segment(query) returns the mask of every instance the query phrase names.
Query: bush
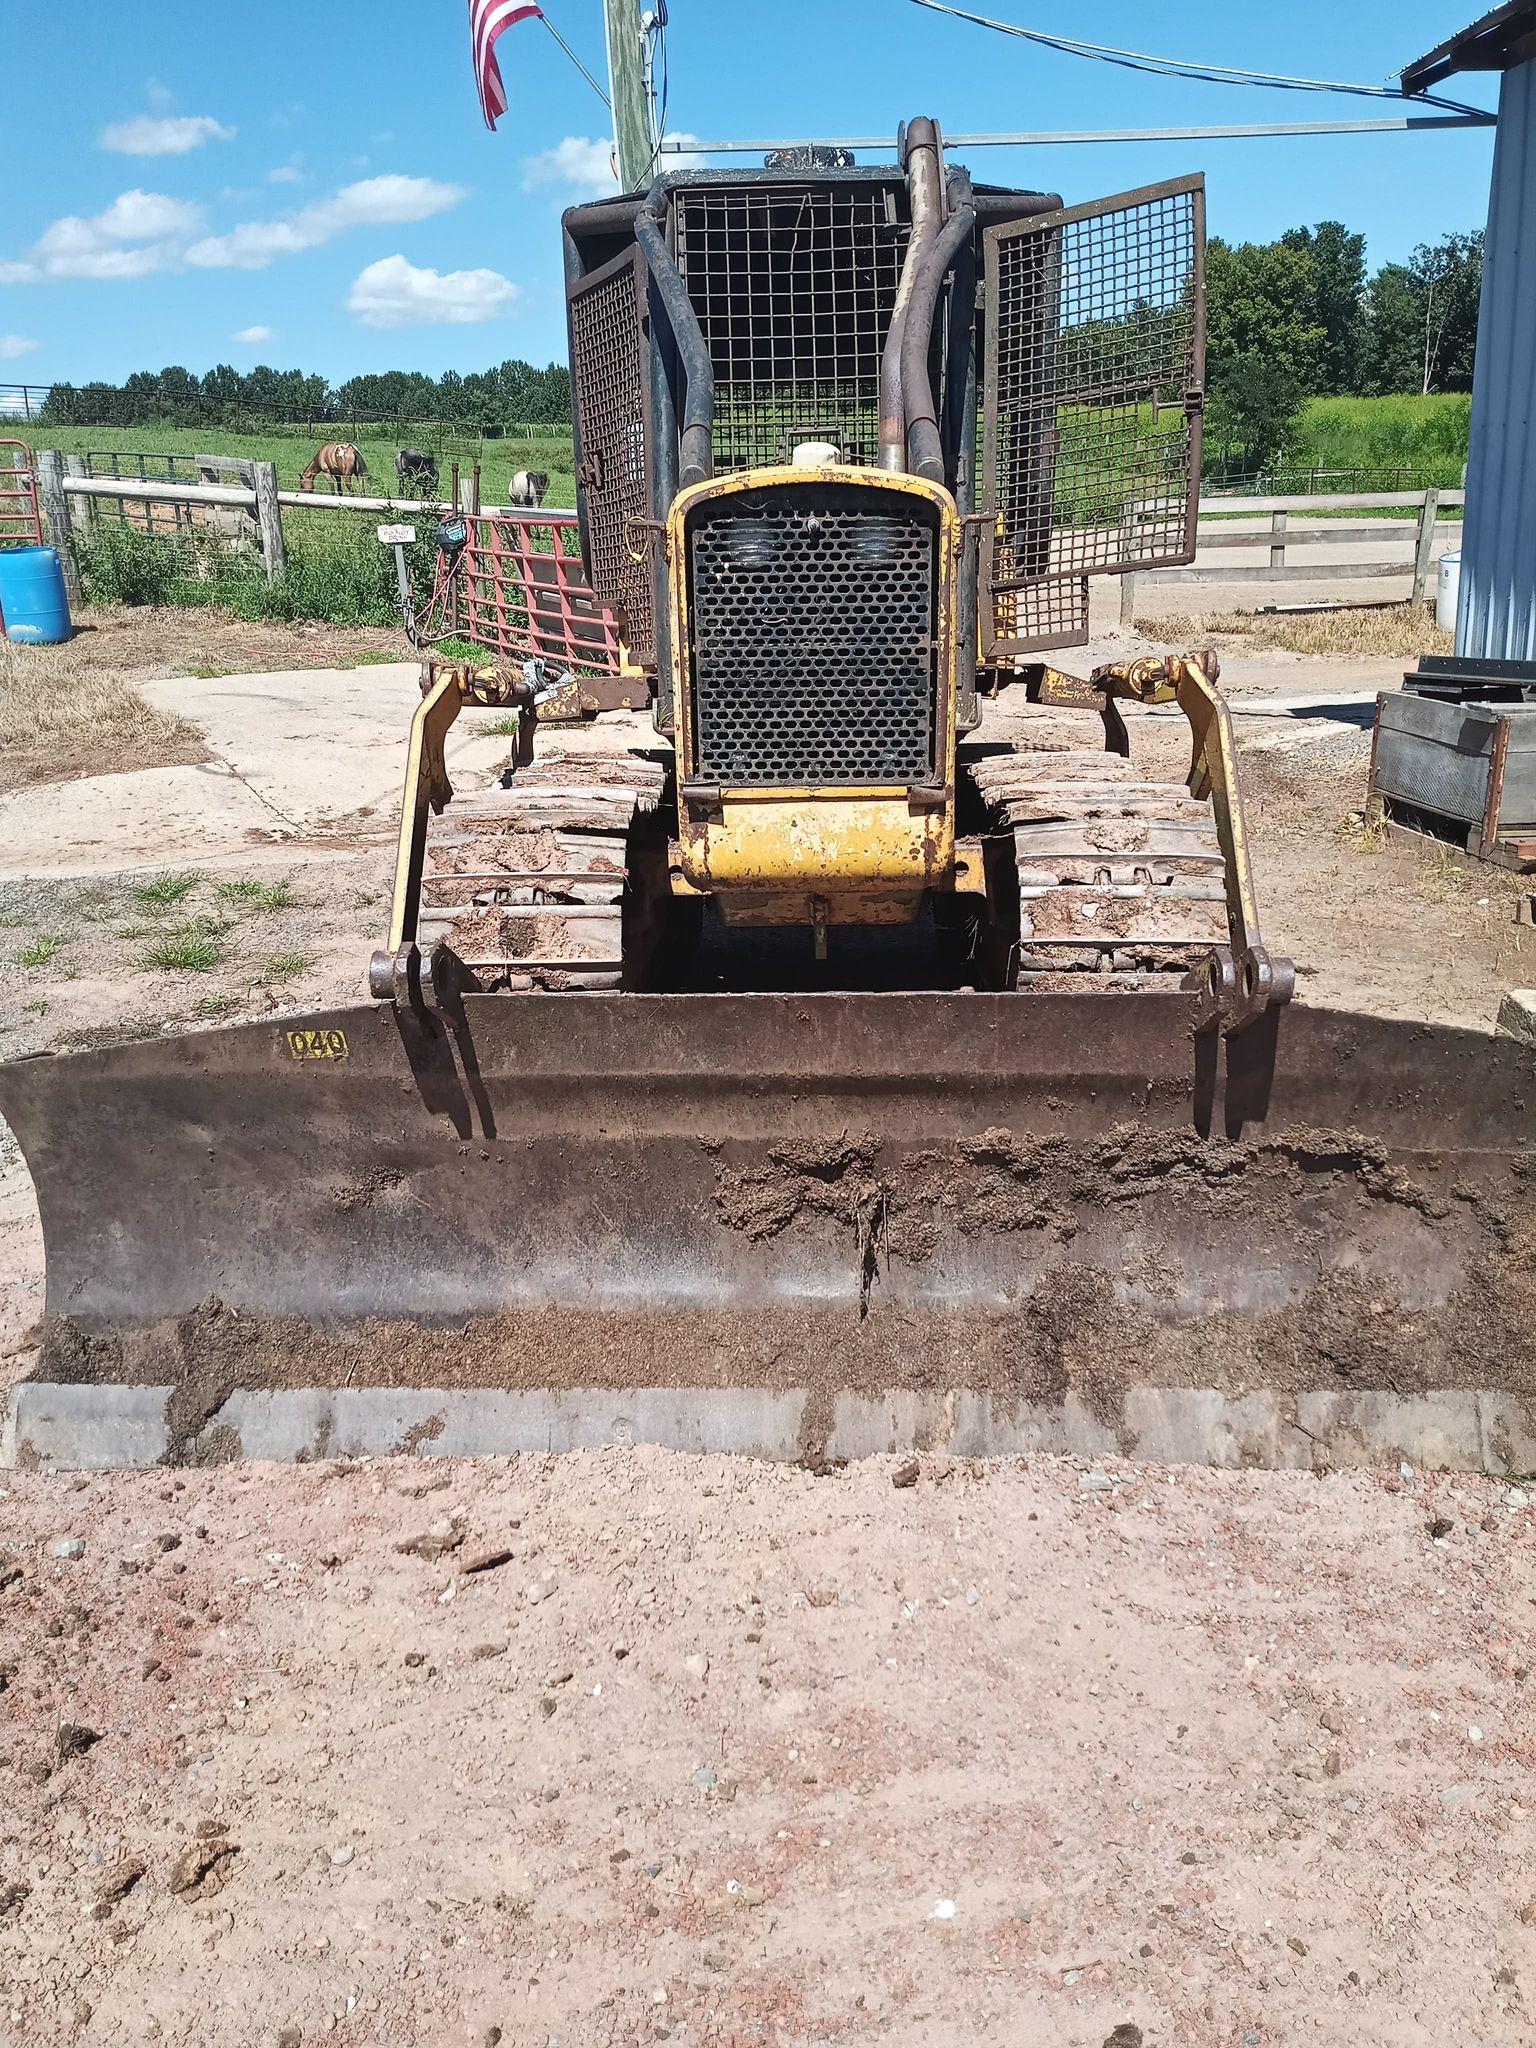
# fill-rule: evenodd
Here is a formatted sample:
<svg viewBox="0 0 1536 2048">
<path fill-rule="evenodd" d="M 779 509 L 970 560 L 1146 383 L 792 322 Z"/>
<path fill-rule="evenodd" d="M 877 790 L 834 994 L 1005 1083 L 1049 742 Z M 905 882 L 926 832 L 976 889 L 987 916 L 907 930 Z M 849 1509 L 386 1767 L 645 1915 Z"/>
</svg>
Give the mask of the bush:
<svg viewBox="0 0 1536 2048">
<path fill-rule="evenodd" d="M 161 606 L 173 603 L 182 575 L 182 561 L 175 543 L 123 522 L 102 519 L 86 536 L 78 551 L 84 589 L 90 601 L 134 606 Z"/>
</svg>

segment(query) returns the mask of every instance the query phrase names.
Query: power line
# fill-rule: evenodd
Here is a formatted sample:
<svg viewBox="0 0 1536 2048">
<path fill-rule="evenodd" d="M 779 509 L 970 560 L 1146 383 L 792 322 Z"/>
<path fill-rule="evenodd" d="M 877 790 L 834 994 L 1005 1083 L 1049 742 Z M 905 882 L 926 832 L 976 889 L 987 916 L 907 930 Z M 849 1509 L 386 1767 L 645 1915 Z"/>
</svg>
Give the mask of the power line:
<svg viewBox="0 0 1536 2048">
<path fill-rule="evenodd" d="M 1399 101 L 1405 95 L 1389 86 L 1324 80 L 1243 69 L 1202 60 L 1173 59 L 1053 34 L 994 19 L 939 0 L 912 0 L 912 4 L 1059 52 L 1105 62 L 1126 69 L 1198 82 L 1253 86 L 1294 91 L 1333 92 Z M 1457 101 L 1428 93 L 1413 96 L 1414 104 L 1429 105 L 1462 114 L 1473 114 L 1482 111 Z"/>
</svg>

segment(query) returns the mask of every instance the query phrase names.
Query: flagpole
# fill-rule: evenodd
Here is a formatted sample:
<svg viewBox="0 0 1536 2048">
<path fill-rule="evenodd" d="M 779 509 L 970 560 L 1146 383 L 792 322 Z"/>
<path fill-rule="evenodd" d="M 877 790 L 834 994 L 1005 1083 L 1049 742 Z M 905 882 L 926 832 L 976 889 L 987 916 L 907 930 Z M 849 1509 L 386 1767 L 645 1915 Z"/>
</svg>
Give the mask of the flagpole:
<svg viewBox="0 0 1536 2048">
<path fill-rule="evenodd" d="M 653 160 L 642 61 L 643 34 L 638 0 L 604 0 L 609 84 L 621 188 L 630 193 L 649 183 Z"/>
</svg>

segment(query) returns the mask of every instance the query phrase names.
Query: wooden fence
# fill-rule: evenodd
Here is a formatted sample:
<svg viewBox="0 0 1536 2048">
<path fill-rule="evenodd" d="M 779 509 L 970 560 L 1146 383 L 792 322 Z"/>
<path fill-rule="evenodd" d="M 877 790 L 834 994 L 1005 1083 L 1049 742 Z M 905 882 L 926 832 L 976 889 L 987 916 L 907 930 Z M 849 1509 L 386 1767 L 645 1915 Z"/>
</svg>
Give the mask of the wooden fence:
<svg viewBox="0 0 1536 2048">
<path fill-rule="evenodd" d="M 1460 521 L 1440 521 L 1441 509 L 1465 507 L 1465 491 L 1431 487 L 1418 491 L 1206 499 L 1199 519 L 1196 563 L 1183 567 L 1136 572 L 1121 578 L 1121 621 L 1132 623 L 1136 590 L 1144 584 L 1231 585 L 1412 577 L 1410 602 L 1425 598 L 1436 536 L 1460 538 Z M 1401 556 L 1386 560 L 1298 561 L 1287 559 L 1291 549 L 1383 545 L 1400 537 L 1412 544 Z M 1293 515 L 1349 511 L 1415 511 L 1414 520 L 1377 518 L 1356 524 L 1318 517 L 1303 525 L 1292 524 Z M 1215 565 L 1201 559 L 1216 551 L 1268 549 L 1267 564 Z M 1238 522 L 1266 515 L 1267 527 L 1249 527 Z"/>
<path fill-rule="evenodd" d="M 1136 592 L 1143 584 L 1234 585 L 1411 577 L 1411 599 L 1422 600 L 1426 593 L 1436 535 L 1459 536 L 1459 522 L 1439 520 L 1442 509 L 1465 507 L 1465 491 L 1432 488 L 1416 491 L 1208 499 L 1199 521 L 1197 559 L 1191 566 L 1135 572 L 1121 578 L 1121 620 L 1133 620 Z M 329 513 L 440 515 L 450 508 L 443 502 L 383 497 L 339 496 L 278 490 L 274 463 L 241 457 L 197 457 L 200 468 L 229 474 L 230 482 L 217 483 L 86 475 L 83 459 L 45 450 L 35 456 L 38 488 L 51 536 L 60 549 L 72 601 L 79 598 L 78 572 L 71 543 L 76 525 L 89 524 L 95 500 L 142 501 L 186 507 L 223 507 L 254 520 L 264 572 L 270 582 L 283 575 L 287 559 L 282 520 L 284 507 Z M 1292 549 L 1380 546 L 1400 538 L 1412 544 L 1399 559 L 1319 562 L 1289 560 Z M 1332 518 L 1293 524 L 1295 514 L 1414 511 L 1414 520 L 1374 519 L 1355 524 Z M 1266 564 L 1214 565 L 1207 559 L 1214 551 L 1267 550 Z M 490 518 L 520 509 L 489 505 L 476 508 Z M 1265 527 L 1247 525 L 1255 517 L 1268 518 Z"/>
<path fill-rule="evenodd" d="M 81 594 L 74 542 L 77 531 L 90 526 L 97 501 L 213 508 L 244 515 L 254 523 L 264 575 L 270 583 L 286 573 L 287 553 L 282 514 L 285 508 L 330 514 L 425 515 L 435 519 L 453 509 L 444 501 L 279 490 L 274 463 L 242 457 L 196 457 L 200 469 L 228 474 L 232 481 L 221 483 L 86 474 L 83 458 L 42 449 L 34 457 L 37 486 L 52 543 L 59 549 L 71 602 L 78 602 Z M 476 509 L 488 516 L 514 514 L 527 508 L 484 505 Z"/>
</svg>

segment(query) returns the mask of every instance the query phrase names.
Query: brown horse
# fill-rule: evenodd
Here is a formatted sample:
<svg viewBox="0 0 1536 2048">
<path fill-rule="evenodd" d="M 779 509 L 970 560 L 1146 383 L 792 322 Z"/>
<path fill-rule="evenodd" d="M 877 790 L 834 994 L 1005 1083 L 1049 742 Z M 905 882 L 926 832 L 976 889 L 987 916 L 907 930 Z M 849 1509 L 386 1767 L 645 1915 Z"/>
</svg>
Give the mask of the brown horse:
<svg viewBox="0 0 1536 2048">
<path fill-rule="evenodd" d="M 341 495 L 345 483 L 366 480 L 367 472 L 360 450 L 353 444 L 328 443 L 321 446 L 299 479 L 299 488 L 306 492 L 313 492 L 318 474 L 327 477 L 332 481 L 334 493 Z"/>
</svg>

